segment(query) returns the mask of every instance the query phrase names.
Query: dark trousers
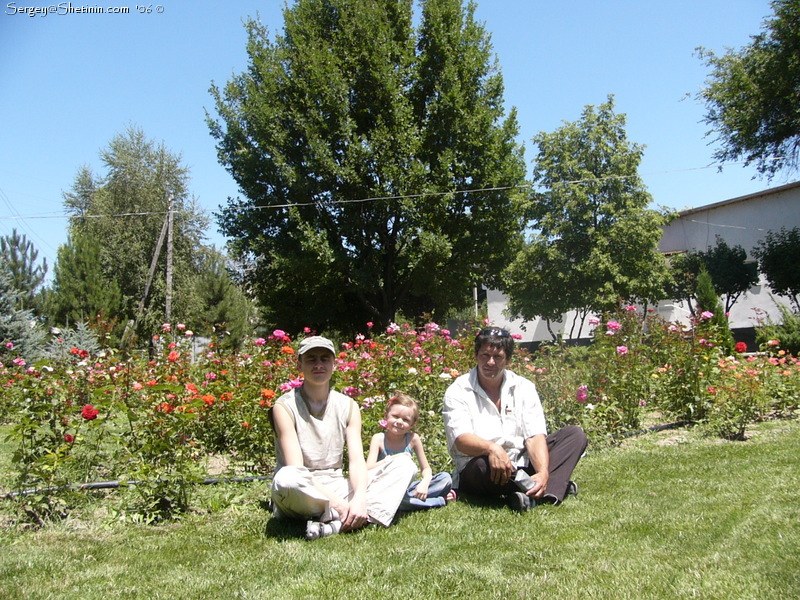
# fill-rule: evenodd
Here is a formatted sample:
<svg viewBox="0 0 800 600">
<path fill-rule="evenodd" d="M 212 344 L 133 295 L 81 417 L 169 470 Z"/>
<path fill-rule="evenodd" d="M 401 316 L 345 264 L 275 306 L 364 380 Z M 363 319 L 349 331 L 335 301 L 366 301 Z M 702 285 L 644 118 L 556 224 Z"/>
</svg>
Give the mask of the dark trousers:
<svg viewBox="0 0 800 600">
<path fill-rule="evenodd" d="M 546 440 L 549 453 L 549 477 L 546 490 L 546 497 L 555 502 L 561 502 L 566 494 L 567 486 L 576 465 L 589 443 L 586 435 L 578 426 L 567 426 L 547 436 Z M 492 497 L 505 496 L 519 490 L 514 483 L 510 482 L 503 485 L 492 484 L 488 456 L 484 455 L 471 459 L 459 474 L 459 491 L 469 494 Z M 521 468 L 531 476 L 536 472 L 531 464 Z"/>
</svg>

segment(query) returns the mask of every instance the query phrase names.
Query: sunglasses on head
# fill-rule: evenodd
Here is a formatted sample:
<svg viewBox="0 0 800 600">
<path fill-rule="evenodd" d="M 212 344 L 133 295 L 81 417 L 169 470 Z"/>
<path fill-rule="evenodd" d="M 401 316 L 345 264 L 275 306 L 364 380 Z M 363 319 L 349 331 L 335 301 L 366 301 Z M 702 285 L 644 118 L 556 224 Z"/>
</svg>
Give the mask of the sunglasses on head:
<svg viewBox="0 0 800 600">
<path fill-rule="evenodd" d="M 510 336 L 509 332 L 501 329 L 495 328 L 487 328 L 482 330 L 478 333 L 476 337 L 479 336 L 490 336 L 502 338 L 506 338 Z"/>
</svg>

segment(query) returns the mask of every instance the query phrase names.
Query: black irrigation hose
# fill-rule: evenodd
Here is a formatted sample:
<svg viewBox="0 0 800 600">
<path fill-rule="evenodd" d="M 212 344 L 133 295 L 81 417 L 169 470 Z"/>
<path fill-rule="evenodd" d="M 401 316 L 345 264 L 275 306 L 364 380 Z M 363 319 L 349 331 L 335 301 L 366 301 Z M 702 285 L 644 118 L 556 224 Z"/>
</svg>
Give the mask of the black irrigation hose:
<svg viewBox="0 0 800 600">
<path fill-rule="evenodd" d="M 77 484 L 69 484 L 61 486 L 37 489 L 32 489 L 6 493 L 1 496 L 6 499 L 12 499 L 17 497 L 43 493 L 49 493 L 67 489 L 78 490 L 114 489 L 124 485 L 137 485 L 143 482 L 134 480 L 123 482 L 116 480 L 96 482 Z M 204 485 L 211 485 L 223 483 L 241 483 L 271 479 L 272 475 L 266 476 L 256 476 L 225 478 L 207 478 L 196 483 Z"/>
<path fill-rule="evenodd" d="M 142 483 L 134 480 L 122 483 L 117 480 L 77 484 L 70 484 L 62 486 L 5 493 L 1 497 L 8 499 L 40 493 L 49 493 L 67 489 L 82 490 L 114 489 L 124 485 L 136 485 Z M 625 433 L 616 437 L 625 438 L 646 433 L 672 429 L 694 424 L 694 421 L 684 420 L 671 423 L 653 426 L 647 428 Z M 205 485 L 211 485 L 223 483 L 243 483 L 271 479 L 272 475 L 266 476 L 255 476 L 228 478 L 207 478 L 198 483 Z"/>
<path fill-rule="evenodd" d="M 695 424 L 695 421 L 685 420 L 653 426 L 643 429 L 627 432 L 615 437 L 622 438 L 627 438 L 642 434 L 670 429 L 674 429 Z"/>
</svg>

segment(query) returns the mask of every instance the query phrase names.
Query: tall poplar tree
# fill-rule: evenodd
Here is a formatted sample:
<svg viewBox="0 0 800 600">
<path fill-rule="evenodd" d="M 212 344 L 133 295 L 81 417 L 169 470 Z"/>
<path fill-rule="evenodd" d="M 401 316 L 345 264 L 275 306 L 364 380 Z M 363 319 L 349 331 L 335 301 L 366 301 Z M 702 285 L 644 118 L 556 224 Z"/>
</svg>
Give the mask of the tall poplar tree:
<svg viewBox="0 0 800 600">
<path fill-rule="evenodd" d="M 363 330 L 365 321 L 386 325 L 400 312 L 410 317 L 433 311 L 439 314 L 468 303 L 472 284 L 493 281 L 521 243 L 523 196 L 517 188 L 524 183 L 525 167 L 521 147 L 514 141 L 518 130 L 515 111 L 504 116 L 502 79 L 493 56 L 489 35 L 474 18 L 474 4 L 453 0 L 423 0 L 419 31 L 412 27 L 412 0 L 299 0 L 284 10 L 284 32 L 271 40 L 264 25 L 251 19 L 247 22 L 249 67 L 222 87 L 211 87 L 219 119 L 207 118 L 220 161 L 237 181 L 244 198 L 230 199 L 218 216 L 222 232 L 232 239 L 228 246 L 272 324 L 296 331 L 307 325 L 316 329 Z"/>
<path fill-rule="evenodd" d="M 198 306 L 196 290 L 201 247 L 208 222 L 188 192 L 189 174 L 180 157 L 148 138 L 140 128 L 130 127 L 124 133 L 116 135 L 99 154 L 106 172 L 98 177 L 86 167 L 81 168 L 76 176 L 71 191 L 64 194 L 64 206 L 70 214 L 70 234 L 74 240 L 89 239 L 96 240 L 99 266 L 103 282 L 115 282 L 121 294 L 121 306 L 116 316 L 122 321 L 134 319 L 146 286 L 153 256 L 158 254 L 155 273 L 144 305 L 146 309 L 140 321 L 142 333 L 154 331 L 165 319 L 166 271 L 166 249 L 163 242 L 159 253 L 158 244 L 172 198 L 173 230 L 173 300 L 172 317 L 185 322 Z M 80 303 L 59 314 L 85 314 L 89 307 Z M 81 285 L 93 285 L 85 279 Z"/>
</svg>

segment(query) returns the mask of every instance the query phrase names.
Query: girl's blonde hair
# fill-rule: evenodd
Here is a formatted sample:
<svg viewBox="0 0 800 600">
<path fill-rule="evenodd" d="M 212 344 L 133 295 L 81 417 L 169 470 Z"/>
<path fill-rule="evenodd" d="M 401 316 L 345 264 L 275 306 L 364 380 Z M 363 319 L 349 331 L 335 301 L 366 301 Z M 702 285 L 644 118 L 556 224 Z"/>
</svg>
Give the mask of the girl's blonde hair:
<svg viewBox="0 0 800 600">
<path fill-rule="evenodd" d="M 392 398 L 390 398 L 386 405 L 384 413 L 384 418 L 386 418 L 392 406 L 400 404 L 399 405 L 412 409 L 414 423 L 417 422 L 419 415 L 419 409 L 417 401 L 408 395 L 401 392 L 395 392 Z"/>
</svg>

